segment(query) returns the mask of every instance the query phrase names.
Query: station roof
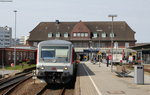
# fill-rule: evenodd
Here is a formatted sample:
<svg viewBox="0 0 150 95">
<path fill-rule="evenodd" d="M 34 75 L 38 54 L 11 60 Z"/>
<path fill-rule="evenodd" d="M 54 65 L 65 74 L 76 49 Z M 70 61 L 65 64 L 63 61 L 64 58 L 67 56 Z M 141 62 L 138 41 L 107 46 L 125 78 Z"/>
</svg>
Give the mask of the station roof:
<svg viewBox="0 0 150 95">
<path fill-rule="evenodd" d="M 88 31 L 92 33 L 96 32 L 99 33 L 99 31 L 104 32 L 106 33 L 108 37 L 107 37 L 101 40 L 105 40 L 106 41 L 112 39 L 109 36 L 109 35 L 112 31 L 111 32 L 112 22 L 110 21 L 87 21 L 89 22 L 85 21 L 80 21 L 78 22 L 59 22 L 58 24 L 55 22 L 40 22 L 30 33 L 30 35 L 28 41 L 40 41 L 47 40 L 49 39 L 47 35 L 49 34 L 47 33 L 54 33 L 51 35 L 55 35 L 57 32 L 61 32 L 59 33 L 63 34 L 67 32 L 69 33 L 69 37 L 72 37 L 71 34 L 73 31 L 74 30 L 90 30 Z M 114 25 L 113 23 L 114 29 L 113 27 L 114 31 L 113 32 L 115 33 L 116 37 L 115 36 L 114 40 L 125 41 L 132 41 L 136 42 L 134 35 L 135 33 L 125 21 L 114 21 Z M 81 25 L 81 28 L 80 26 L 76 29 L 75 29 L 77 25 Z M 87 29 L 84 29 L 85 28 Z"/>
<path fill-rule="evenodd" d="M 137 51 L 150 51 L 150 43 L 139 43 L 134 46 L 129 48 L 132 49 L 133 49 Z"/>
</svg>

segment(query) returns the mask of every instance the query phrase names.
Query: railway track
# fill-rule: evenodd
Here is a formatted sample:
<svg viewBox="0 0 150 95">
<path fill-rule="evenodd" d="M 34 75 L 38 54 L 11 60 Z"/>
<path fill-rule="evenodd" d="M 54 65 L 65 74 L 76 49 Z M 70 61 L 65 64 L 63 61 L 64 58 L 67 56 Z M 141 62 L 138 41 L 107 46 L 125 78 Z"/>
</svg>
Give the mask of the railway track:
<svg viewBox="0 0 150 95">
<path fill-rule="evenodd" d="M 32 77 L 31 75 L 29 76 L 25 76 L 27 77 L 22 78 L 22 80 L 16 83 L 12 86 L 5 92 L 1 95 L 9 95 L 11 92 L 15 90 L 15 88 L 25 81 Z"/>
<path fill-rule="evenodd" d="M 26 73 L 22 73 L 9 78 L 1 80 L 0 83 L 0 85 L 2 85 L 10 81 L 12 81 L 16 79 L 29 74 L 33 72 L 28 72 Z"/>
<path fill-rule="evenodd" d="M 3 80 L 0 81 L 0 91 L 1 93 L 0 94 L 5 95 L 9 95 L 6 93 L 10 93 L 12 91 L 14 91 L 12 90 L 16 88 L 14 87 L 16 87 L 23 82 L 28 79 L 32 77 L 32 76 L 31 72 L 26 72 L 28 73 L 23 73 L 10 78 Z"/>
<path fill-rule="evenodd" d="M 38 92 L 36 92 L 38 93 L 34 95 L 41 95 L 45 92 L 48 87 L 48 85 L 46 85 Z"/>
<path fill-rule="evenodd" d="M 66 87 L 63 85 L 46 85 L 38 92 L 36 92 L 38 93 L 34 95 L 48 95 L 46 94 L 51 95 L 65 95 Z"/>
</svg>

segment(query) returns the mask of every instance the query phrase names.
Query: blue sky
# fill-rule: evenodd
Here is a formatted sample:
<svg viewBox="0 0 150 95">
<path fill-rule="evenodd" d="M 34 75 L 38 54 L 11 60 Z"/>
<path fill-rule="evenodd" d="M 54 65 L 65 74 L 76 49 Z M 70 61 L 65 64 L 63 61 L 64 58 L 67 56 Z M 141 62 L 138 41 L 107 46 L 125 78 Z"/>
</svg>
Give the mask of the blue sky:
<svg viewBox="0 0 150 95">
<path fill-rule="evenodd" d="M 116 14 L 119 16 L 113 20 L 118 21 L 126 21 L 131 28 L 136 32 L 135 39 L 136 37 L 137 42 L 150 42 L 150 36 L 149 38 L 150 32 L 149 28 L 150 26 L 150 8 L 149 3 L 150 5 L 150 0 L 13 0 L 13 2 L 0 2 L 0 26 L 9 26 L 13 28 L 13 35 L 12 35 L 14 38 L 14 14 L 13 10 L 17 10 L 17 37 L 27 35 L 29 35 L 29 32 L 41 22 L 47 22 L 54 21 L 57 19 L 61 21 L 81 21 L 79 20 L 86 21 L 111 21 L 111 18 L 108 17 L 109 14 Z"/>
</svg>

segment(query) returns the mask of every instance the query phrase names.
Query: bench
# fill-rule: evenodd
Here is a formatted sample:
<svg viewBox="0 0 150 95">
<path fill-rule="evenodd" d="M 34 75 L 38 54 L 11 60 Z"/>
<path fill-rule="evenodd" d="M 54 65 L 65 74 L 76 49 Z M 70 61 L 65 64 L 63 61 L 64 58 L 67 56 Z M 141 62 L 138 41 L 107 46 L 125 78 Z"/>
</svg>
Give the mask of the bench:
<svg viewBox="0 0 150 95">
<path fill-rule="evenodd" d="M 131 73 L 131 70 L 128 69 L 126 65 L 120 65 L 122 66 L 119 65 L 117 66 L 116 67 L 116 71 L 115 72 L 118 76 L 122 77 L 126 77 L 130 75 L 127 75 Z"/>
</svg>

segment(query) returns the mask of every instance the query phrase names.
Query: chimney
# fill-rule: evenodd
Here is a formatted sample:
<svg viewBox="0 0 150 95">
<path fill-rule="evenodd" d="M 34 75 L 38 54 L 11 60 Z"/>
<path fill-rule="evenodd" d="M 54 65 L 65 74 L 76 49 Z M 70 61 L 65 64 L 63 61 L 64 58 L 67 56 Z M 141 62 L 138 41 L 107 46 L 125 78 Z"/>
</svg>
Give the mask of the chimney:
<svg viewBox="0 0 150 95">
<path fill-rule="evenodd" d="M 56 20 L 56 24 L 59 24 L 60 23 L 59 20 Z"/>
</svg>

